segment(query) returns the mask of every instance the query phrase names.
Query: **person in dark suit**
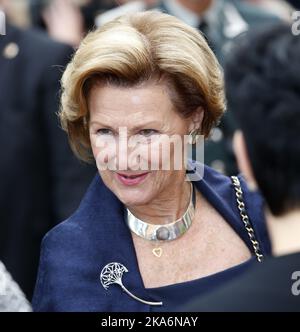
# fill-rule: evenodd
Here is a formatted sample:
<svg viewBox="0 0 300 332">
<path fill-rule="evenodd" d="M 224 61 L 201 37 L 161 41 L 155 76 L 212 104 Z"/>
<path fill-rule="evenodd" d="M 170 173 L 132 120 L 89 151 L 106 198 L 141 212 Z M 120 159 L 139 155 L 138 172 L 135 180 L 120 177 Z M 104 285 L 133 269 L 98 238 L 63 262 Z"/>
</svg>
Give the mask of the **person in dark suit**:
<svg viewBox="0 0 300 332">
<path fill-rule="evenodd" d="M 60 115 L 63 127 L 68 133 L 74 152 L 83 160 L 95 159 L 99 170 L 77 211 L 47 234 L 43 240 L 38 278 L 33 299 L 33 309 L 37 311 L 170 311 L 181 303 L 187 303 L 197 291 L 203 294 L 209 292 L 248 269 L 253 264 L 259 264 L 264 256 L 270 254 L 270 245 L 261 208 L 263 203 L 259 195 L 249 192 L 242 177 L 229 178 L 198 162 L 193 162 L 187 150 L 202 148 L 197 139 L 201 133 L 205 138 L 224 112 L 223 76 L 216 58 L 203 37 L 198 31 L 173 16 L 156 11 L 121 16 L 87 35 L 64 73 L 62 80 L 62 105 Z M 244 224 L 239 213 L 236 196 L 237 188 L 242 188 L 252 222 Z"/>
<path fill-rule="evenodd" d="M 92 177 L 94 173 L 94 168 L 90 168 L 79 163 L 73 156 L 69 148 L 67 138 L 61 129 L 57 118 L 59 93 L 59 82 L 64 66 L 69 60 L 73 51 L 71 47 L 50 40 L 47 35 L 39 32 L 20 30 L 8 24 L 5 35 L 0 37 L 0 145 L 2 155 L 0 161 L 1 186 L 0 197 L 0 258 L 29 298 L 31 298 L 36 277 L 41 239 L 49 229 L 73 212 Z"/>
<path fill-rule="evenodd" d="M 300 163 L 300 66 L 299 62 L 300 46 L 300 38 L 291 34 L 291 26 L 279 25 L 242 39 L 226 67 L 227 97 L 230 106 L 237 118 L 241 130 L 235 134 L 235 149 L 240 168 L 244 174 L 252 190 L 260 190 L 266 201 L 265 213 L 272 244 L 273 256 L 266 259 L 264 263 L 249 270 L 246 274 L 209 295 L 199 298 L 182 310 L 187 311 L 300 311 L 300 177 L 299 173 Z"/>
</svg>

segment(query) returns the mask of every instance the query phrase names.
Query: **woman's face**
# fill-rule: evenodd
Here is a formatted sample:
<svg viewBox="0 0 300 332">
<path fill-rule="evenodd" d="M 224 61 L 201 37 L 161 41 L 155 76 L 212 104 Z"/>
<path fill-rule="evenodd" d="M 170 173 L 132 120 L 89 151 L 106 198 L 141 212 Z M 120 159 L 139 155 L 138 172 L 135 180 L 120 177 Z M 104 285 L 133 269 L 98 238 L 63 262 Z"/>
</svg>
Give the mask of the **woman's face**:
<svg viewBox="0 0 300 332">
<path fill-rule="evenodd" d="M 98 84 L 93 87 L 89 95 L 88 104 L 90 115 L 89 129 L 93 153 L 101 176 L 107 187 L 127 206 L 143 205 L 149 203 L 163 193 L 169 191 L 176 182 L 184 180 L 185 173 L 184 164 L 178 150 L 183 151 L 184 138 L 195 126 L 193 119 L 185 119 L 175 111 L 170 99 L 166 88 L 162 85 L 151 83 L 143 86 L 130 88 L 119 87 Z M 174 144 L 169 145 L 168 137 L 172 137 Z M 177 165 L 175 168 L 174 154 L 176 154 Z"/>
</svg>

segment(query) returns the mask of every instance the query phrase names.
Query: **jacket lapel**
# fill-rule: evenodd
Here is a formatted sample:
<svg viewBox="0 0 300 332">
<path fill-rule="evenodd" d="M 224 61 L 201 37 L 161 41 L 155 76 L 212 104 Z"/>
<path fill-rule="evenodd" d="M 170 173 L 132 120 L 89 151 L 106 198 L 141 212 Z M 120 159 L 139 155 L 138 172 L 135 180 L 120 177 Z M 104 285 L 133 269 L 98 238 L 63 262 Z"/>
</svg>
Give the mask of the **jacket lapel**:
<svg viewBox="0 0 300 332">
<path fill-rule="evenodd" d="M 123 274 L 122 280 L 124 285 L 130 292 L 144 300 L 157 302 L 157 300 L 149 297 L 145 288 L 139 271 L 137 259 L 131 235 L 124 218 L 125 207 L 109 189 L 103 183 L 99 175 L 97 175 L 90 187 L 77 213 L 83 218 L 80 218 L 82 227 L 88 227 L 89 241 L 94 244 L 92 266 L 89 267 L 93 274 L 97 273 L 98 280 L 97 291 L 102 306 L 101 311 L 149 311 L 151 307 L 133 299 L 123 291 L 119 285 L 113 283 L 106 291 L 102 286 L 99 279 L 101 271 L 108 263 L 121 263 L 129 270 Z M 88 216 L 88 222 L 86 223 L 86 216 Z"/>
</svg>

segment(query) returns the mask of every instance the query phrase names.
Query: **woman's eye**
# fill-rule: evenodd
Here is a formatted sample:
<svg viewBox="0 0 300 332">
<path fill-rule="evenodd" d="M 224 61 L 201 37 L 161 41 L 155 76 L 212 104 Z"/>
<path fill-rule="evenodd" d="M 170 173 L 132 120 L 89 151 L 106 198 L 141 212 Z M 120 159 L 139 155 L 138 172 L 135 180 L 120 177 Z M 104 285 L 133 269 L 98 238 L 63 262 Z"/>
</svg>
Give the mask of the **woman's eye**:
<svg viewBox="0 0 300 332">
<path fill-rule="evenodd" d="M 158 132 L 156 130 L 152 129 L 144 129 L 146 130 L 141 130 L 139 133 L 139 134 L 144 136 L 147 137 L 151 136 L 152 135 L 158 134 Z"/>
<path fill-rule="evenodd" d="M 109 129 L 98 129 L 97 131 L 96 129 L 96 134 L 99 135 L 111 135 L 112 133 L 113 132 Z"/>
</svg>

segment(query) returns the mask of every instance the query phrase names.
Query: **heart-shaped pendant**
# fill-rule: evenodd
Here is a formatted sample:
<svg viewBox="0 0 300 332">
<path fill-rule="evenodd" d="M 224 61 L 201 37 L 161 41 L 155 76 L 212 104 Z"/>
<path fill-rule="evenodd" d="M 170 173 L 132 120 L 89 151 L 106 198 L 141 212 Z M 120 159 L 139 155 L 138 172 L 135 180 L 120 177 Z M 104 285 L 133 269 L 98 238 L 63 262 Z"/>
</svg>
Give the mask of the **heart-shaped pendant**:
<svg viewBox="0 0 300 332">
<path fill-rule="evenodd" d="M 160 256 L 161 258 L 162 252 L 162 248 L 154 248 L 152 251 L 152 252 L 155 256 L 159 258 Z"/>
</svg>

